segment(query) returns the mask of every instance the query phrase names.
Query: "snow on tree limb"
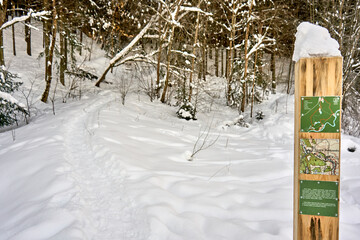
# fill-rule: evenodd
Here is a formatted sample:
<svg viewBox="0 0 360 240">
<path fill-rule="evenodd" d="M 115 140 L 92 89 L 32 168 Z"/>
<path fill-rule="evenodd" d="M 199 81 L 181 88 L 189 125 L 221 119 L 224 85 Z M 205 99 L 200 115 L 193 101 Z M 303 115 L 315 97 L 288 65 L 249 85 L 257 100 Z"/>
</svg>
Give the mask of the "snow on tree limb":
<svg viewBox="0 0 360 240">
<path fill-rule="evenodd" d="M 16 17 L 9 21 L 3 24 L 0 28 L 0 30 L 2 30 L 15 24 L 15 23 L 22 22 L 32 17 L 41 17 L 47 15 L 51 14 L 50 13 L 49 11 L 33 12 L 31 9 L 28 14 L 24 16 Z"/>
<path fill-rule="evenodd" d="M 99 87 L 101 82 L 104 81 L 107 74 L 110 69 L 115 66 L 115 64 L 119 62 L 122 58 L 130 52 L 130 51 L 137 43 L 146 33 L 154 22 L 157 21 L 159 15 L 154 15 L 147 24 L 133 40 L 123 49 L 118 53 L 115 56 L 115 57 L 110 60 L 110 64 L 109 65 L 105 70 L 100 78 L 96 83 L 95 86 Z"/>
</svg>

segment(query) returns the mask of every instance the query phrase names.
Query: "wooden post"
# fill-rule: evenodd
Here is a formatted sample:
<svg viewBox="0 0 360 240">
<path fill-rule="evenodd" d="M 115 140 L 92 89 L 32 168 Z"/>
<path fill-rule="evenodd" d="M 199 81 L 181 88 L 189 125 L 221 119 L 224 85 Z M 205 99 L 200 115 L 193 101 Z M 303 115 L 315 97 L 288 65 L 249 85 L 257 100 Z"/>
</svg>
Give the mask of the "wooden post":
<svg viewBox="0 0 360 240">
<path fill-rule="evenodd" d="M 342 57 L 316 57 L 312 58 L 302 58 L 295 64 L 295 109 L 294 182 L 294 240 L 339 240 L 339 203 L 341 127 L 340 113 L 341 109 L 342 79 Z"/>
</svg>

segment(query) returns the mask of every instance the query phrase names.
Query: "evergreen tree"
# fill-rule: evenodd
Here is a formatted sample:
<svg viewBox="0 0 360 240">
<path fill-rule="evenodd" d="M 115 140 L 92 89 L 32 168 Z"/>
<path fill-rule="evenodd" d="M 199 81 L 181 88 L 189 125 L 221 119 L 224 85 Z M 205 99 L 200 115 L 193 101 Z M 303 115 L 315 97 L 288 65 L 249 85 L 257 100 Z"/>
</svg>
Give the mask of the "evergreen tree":
<svg viewBox="0 0 360 240">
<path fill-rule="evenodd" d="M 8 71 L 2 66 L 0 69 L 0 127 L 8 126 L 18 121 L 18 115 L 27 115 L 27 112 L 22 104 L 19 103 L 18 100 L 11 95 L 13 93 L 17 90 L 22 83 L 13 80 L 18 76 L 13 74 Z"/>
</svg>

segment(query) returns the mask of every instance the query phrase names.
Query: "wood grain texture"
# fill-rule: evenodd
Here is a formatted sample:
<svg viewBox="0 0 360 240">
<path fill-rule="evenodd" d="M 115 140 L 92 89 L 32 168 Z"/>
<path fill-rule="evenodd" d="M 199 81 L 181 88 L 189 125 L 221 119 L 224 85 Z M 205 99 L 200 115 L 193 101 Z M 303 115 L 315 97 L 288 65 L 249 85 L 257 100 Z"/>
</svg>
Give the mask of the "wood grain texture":
<svg viewBox="0 0 360 240">
<path fill-rule="evenodd" d="M 294 240 L 339 240 L 339 217 L 332 217 L 305 215 L 300 215 L 299 210 L 300 180 L 333 181 L 338 181 L 340 185 L 340 175 L 328 175 L 306 174 L 300 174 L 300 138 L 317 139 L 338 139 L 341 145 L 341 129 L 339 133 L 312 133 L 300 132 L 301 97 L 306 96 L 341 96 L 342 92 L 342 57 L 318 57 L 316 58 L 303 58 L 298 61 L 295 66 L 295 110 L 294 155 L 294 236 Z M 341 165 L 339 158 L 339 165 Z M 341 119 L 340 124 L 341 127 Z"/>
</svg>

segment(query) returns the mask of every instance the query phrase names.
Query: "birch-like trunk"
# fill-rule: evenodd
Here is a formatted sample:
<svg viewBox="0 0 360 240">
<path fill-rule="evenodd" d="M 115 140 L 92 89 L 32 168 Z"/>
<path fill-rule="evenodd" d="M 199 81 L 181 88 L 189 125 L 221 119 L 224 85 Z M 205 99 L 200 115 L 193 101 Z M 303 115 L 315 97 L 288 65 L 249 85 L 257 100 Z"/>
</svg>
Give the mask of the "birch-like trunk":
<svg viewBox="0 0 360 240">
<path fill-rule="evenodd" d="M 60 51 L 60 74 L 60 82 L 64 87 L 65 85 L 65 72 L 67 68 L 65 58 L 65 51 L 66 53 L 65 44 L 65 32 L 64 21 L 63 12 L 61 8 L 60 10 L 60 14 L 59 31 L 59 35 L 60 41 L 59 39 Z"/>
<path fill-rule="evenodd" d="M 196 26 L 194 39 L 192 55 L 193 54 L 192 58 L 191 69 L 191 70 L 189 78 L 189 102 L 191 102 L 192 95 L 193 89 L 192 85 L 193 83 L 193 74 L 195 67 L 195 56 L 198 43 L 199 24 L 200 20 L 200 12 L 197 13 Z M 200 0 L 198 6 L 197 5 L 198 9 L 200 6 L 201 0 Z"/>
<path fill-rule="evenodd" d="M 231 99 L 232 88 L 231 88 L 233 73 L 233 60 L 234 62 L 233 55 L 233 50 L 234 42 L 236 27 L 236 12 L 235 12 L 237 5 L 234 3 L 233 3 L 231 23 L 231 29 L 229 43 L 229 53 L 227 57 L 227 105 L 230 105 Z"/>
<path fill-rule="evenodd" d="M 171 53 L 172 49 L 172 45 L 173 43 L 176 26 L 177 25 L 173 24 L 172 27 L 171 31 L 168 45 L 167 60 L 166 73 L 166 77 L 163 90 L 160 101 L 163 103 L 165 103 L 165 99 L 169 82 L 170 70 Z M 174 17 L 175 22 L 177 19 L 178 14 L 180 10 L 180 7 L 182 3 L 184 0 L 179 0 L 176 6 Z"/>
<path fill-rule="evenodd" d="M 159 17 L 158 28 L 158 33 L 159 39 L 158 37 L 159 47 L 159 51 L 157 57 L 157 77 L 156 81 L 155 94 L 157 98 L 160 98 L 160 84 L 161 66 L 161 61 L 162 47 L 163 41 L 162 34 L 163 34 L 161 26 L 161 20 Z M 160 6 L 160 12 L 162 12 L 162 3 Z"/>
</svg>

